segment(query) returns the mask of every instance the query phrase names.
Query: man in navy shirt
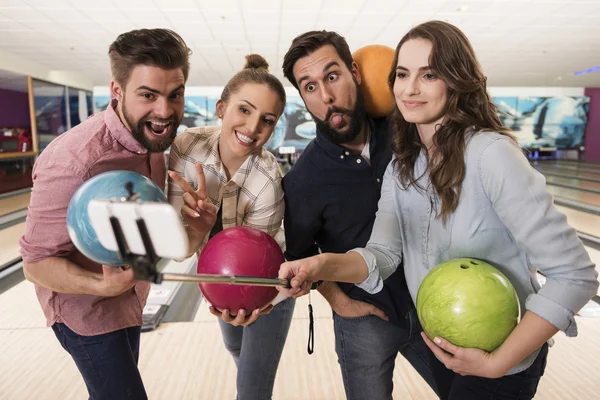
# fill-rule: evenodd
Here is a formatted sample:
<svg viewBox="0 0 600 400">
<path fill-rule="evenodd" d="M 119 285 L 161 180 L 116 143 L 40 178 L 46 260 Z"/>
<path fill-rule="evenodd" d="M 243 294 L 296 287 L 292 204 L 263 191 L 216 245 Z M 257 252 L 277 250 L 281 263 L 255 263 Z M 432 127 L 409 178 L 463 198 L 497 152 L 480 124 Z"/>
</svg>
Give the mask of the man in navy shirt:
<svg viewBox="0 0 600 400">
<path fill-rule="evenodd" d="M 374 222 L 384 173 L 392 156 L 386 119 L 371 119 L 366 114 L 360 86 L 361 78 L 345 39 L 333 31 L 311 31 L 296 37 L 284 58 L 283 69 L 284 75 L 298 90 L 317 127 L 317 136 L 306 148 L 296 163 L 283 179 L 286 210 L 284 222 L 286 237 L 286 259 L 290 261 L 315 255 L 320 251 L 341 253 L 367 244 Z M 391 399 L 393 388 L 393 372 L 396 356 L 399 351 L 435 390 L 428 362 L 427 348 L 420 335 L 420 328 L 412 300 L 409 294 L 402 267 L 385 281 L 383 290 L 373 296 L 351 283 L 321 282 L 317 288 L 332 306 L 337 353 L 348 399 L 370 400 Z"/>
</svg>

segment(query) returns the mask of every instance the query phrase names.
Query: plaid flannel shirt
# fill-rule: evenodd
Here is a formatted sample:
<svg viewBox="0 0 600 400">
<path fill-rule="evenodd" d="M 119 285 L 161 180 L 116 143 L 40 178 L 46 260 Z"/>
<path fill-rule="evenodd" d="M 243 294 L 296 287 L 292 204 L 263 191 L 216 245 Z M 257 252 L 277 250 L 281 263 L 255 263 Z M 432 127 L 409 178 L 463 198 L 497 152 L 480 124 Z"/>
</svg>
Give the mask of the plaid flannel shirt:
<svg viewBox="0 0 600 400">
<path fill-rule="evenodd" d="M 193 188 L 197 190 L 197 178 L 195 163 L 201 162 L 206 180 L 207 195 L 213 204 L 222 209 L 222 218 L 223 230 L 236 226 L 249 226 L 260 229 L 274 238 L 285 251 L 285 241 L 282 222 L 284 214 L 284 207 L 281 170 L 273 154 L 264 149 L 250 155 L 228 181 L 225 169 L 220 158 L 218 147 L 221 130 L 218 126 L 190 128 L 178 135 L 171 147 L 168 168 L 183 177 Z M 183 204 L 183 190 L 169 177 L 168 186 L 168 200 L 179 211 Z M 208 238 L 208 234 L 203 244 L 198 251 L 202 249 Z"/>
</svg>

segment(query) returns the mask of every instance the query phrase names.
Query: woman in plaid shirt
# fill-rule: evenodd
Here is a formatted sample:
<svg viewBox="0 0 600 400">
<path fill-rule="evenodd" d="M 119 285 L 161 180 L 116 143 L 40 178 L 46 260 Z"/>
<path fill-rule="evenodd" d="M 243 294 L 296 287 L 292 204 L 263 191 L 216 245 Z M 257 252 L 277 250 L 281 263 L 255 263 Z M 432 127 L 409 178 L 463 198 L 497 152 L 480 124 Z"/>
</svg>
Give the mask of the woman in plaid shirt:
<svg viewBox="0 0 600 400">
<path fill-rule="evenodd" d="M 283 248 L 285 244 L 282 225 L 284 210 L 283 191 L 281 185 L 282 174 L 274 156 L 263 147 L 273 133 L 275 126 L 285 107 L 286 95 L 282 83 L 268 72 L 268 63 L 260 55 L 248 55 L 245 68 L 232 77 L 225 87 L 216 105 L 217 114 L 222 121 L 221 126 L 200 127 L 187 129 L 176 138 L 170 150 L 169 169 L 169 202 L 180 211 L 186 224 L 190 243 L 189 255 L 202 251 L 204 244 L 214 235 L 224 229 L 243 225 L 258 228 L 272 236 Z M 238 369 L 237 380 L 237 399 L 262 399 L 271 397 L 276 371 L 289 329 L 296 300 L 282 295 L 264 310 L 217 310 L 211 306 L 210 312 L 218 317 L 225 346 L 232 355 Z M 230 312 L 237 314 L 234 319 Z"/>
</svg>

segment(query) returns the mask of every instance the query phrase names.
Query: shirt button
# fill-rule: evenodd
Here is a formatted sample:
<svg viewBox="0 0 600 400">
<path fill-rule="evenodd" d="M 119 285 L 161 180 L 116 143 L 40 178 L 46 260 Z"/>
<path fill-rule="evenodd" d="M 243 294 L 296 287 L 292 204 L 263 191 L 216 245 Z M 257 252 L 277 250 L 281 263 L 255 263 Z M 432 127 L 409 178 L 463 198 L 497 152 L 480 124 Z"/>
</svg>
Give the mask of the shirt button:
<svg viewBox="0 0 600 400">
<path fill-rule="evenodd" d="M 347 151 L 346 150 L 345 155 L 349 155 L 349 152 Z"/>
<path fill-rule="evenodd" d="M 379 183 L 382 181 L 378 178 L 377 177 L 377 182 Z"/>
<path fill-rule="evenodd" d="M 341 155 L 340 158 L 343 159 L 344 159 L 344 155 Z"/>
<path fill-rule="evenodd" d="M 361 159 L 357 159 L 356 161 L 359 165 L 360 164 L 362 160 Z"/>
</svg>

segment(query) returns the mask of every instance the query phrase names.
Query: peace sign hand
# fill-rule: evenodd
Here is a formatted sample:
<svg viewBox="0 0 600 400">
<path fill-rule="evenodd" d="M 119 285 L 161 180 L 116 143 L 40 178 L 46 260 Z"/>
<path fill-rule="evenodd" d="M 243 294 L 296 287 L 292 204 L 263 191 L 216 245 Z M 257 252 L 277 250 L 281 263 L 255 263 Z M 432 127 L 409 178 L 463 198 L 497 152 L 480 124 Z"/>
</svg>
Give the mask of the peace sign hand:
<svg viewBox="0 0 600 400">
<path fill-rule="evenodd" d="M 170 178 L 184 190 L 183 198 L 184 203 L 181 209 L 181 213 L 189 227 L 199 234 L 203 237 L 210 232 L 216 221 L 218 209 L 215 205 L 211 203 L 207 196 L 206 189 L 206 180 L 201 163 L 197 162 L 195 165 L 197 174 L 198 184 L 198 190 L 194 190 L 187 182 L 174 171 L 168 171 Z"/>
</svg>

